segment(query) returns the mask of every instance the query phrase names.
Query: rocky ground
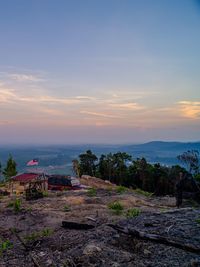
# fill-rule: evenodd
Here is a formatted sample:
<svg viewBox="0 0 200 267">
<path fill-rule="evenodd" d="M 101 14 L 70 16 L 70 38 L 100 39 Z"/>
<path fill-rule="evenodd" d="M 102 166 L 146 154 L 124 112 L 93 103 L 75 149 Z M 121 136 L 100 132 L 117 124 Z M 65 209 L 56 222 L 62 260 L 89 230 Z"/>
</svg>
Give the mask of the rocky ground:
<svg viewBox="0 0 200 267">
<path fill-rule="evenodd" d="M 27 201 L 21 196 L 22 203 L 19 212 L 15 211 L 11 204 L 15 200 L 10 197 L 5 196 L 0 199 L 0 266 L 5 267 L 20 266 L 18 267 L 47 266 L 56 266 L 60 267 L 69 266 L 89 267 L 90 266 L 125 266 L 151 267 L 162 266 L 200 266 L 200 252 L 190 252 L 186 250 L 172 246 L 146 240 L 141 240 L 126 234 L 121 233 L 108 225 L 111 224 L 126 228 L 133 228 L 145 233 L 156 234 L 180 241 L 183 243 L 191 244 L 200 249 L 200 210 L 197 204 L 191 208 L 195 203 L 184 201 L 183 208 L 177 211 L 171 211 L 175 209 L 175 199 L 171 197 L 155 198 L 157 197 L 144 196 L 133 191 L 118 192 L 117 188 L 112 188 L 108 187 L 90 191 L 86 189 L 82 190 L 61 192 L 49 192 L 48 196 L 37 200 Z M 62 227 L 62 220 L 94 225 L 94 229 L 84 230 L 66 229 Z M 107 206 L 117 200 L 123 207 L 121 214 L 117 215 Z M 140 215 L 131 218 L 127 218 L 127 211 L 131 208 L 135 208 L 140 210 Z"/>
</svg>

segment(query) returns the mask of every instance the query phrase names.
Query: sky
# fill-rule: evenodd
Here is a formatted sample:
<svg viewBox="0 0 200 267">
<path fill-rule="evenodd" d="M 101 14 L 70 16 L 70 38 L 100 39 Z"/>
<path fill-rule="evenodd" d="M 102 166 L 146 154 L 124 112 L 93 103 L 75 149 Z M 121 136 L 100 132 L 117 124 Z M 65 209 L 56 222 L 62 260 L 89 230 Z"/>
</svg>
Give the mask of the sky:
<svg viewBox="0 0 200 267">
<path fill-rule="evenodd" d="M 200 1 L 196 0 L 45 0 L 0 0 L 0 144 L 70 144 L 93 143 L 141 143 L 154 140 L 175 141 L 200 141 Z"/>
</svg>

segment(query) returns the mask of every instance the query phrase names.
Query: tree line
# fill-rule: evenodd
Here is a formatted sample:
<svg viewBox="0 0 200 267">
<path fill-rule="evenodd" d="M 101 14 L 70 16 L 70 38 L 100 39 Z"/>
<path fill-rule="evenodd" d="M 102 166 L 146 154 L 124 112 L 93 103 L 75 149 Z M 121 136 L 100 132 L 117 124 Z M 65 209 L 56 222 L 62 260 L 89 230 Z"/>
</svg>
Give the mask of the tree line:
<svg viewBox="0 0 200 267">
<path fill-rule="evenodd" d="M 90 150 L 88 150 L 84 153 L 79 155 L 79 159 L 73 160 L 73 169 L 77 176 L 86 175 L 95 176 L 104 180 L 108 180 L 113 183 L 124 186 L 134 188 L 139 188 L 145 191 L 151 192 L 157 195 L 173 195 L 176 182 L 181 174 L 185 177 L 187 190 L 189 191 L 193 191 L 196 183 L 194 178 L 200 181 L 199 164 L 199 152 L 195 150 L 185 152 L 177 157 L 185 167 L 179 165 L 169 166 L 164 166 L 158 163 L 154 164 L 148 163 L 144 157 L 135 159 L 130 155 L 124 152 L 110 153 L 106 155 L 102 154 L 99 158 Z"/>
</svg>

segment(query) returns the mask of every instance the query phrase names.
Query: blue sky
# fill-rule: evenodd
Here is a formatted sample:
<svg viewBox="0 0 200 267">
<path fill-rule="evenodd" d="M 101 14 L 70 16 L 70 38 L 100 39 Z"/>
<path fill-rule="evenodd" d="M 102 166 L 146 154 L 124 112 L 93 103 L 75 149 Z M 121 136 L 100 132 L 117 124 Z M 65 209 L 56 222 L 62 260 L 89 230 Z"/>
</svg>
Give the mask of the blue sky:
<svg viewBox="0 0 200 267">
<path fill-rule="evenodd" d="M 0 143 L 112 143 L 143 142 L 151 140 L 199 140 L 200 122 L 200 51 L 200 2 L 196 0 L 92 0 L 14 0 L 0 1 Z"/>
</svg>

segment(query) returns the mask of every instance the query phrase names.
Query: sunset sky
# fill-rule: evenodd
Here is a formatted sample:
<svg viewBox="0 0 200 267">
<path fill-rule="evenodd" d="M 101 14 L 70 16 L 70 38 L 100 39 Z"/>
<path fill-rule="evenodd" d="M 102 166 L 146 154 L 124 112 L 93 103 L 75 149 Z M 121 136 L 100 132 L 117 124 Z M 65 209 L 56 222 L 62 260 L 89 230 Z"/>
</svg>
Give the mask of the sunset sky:
<svg viewBox="0 0 200 267">
<path fill-rule="evenodd" d="M 200 1 L 194 0 L 5 0 L 0 0 L 0 144 L 12 144 L 31 143 L 35 144 L 82 143 L 136 143 L 156 140 L 200 141 Z"/>
</svg>

